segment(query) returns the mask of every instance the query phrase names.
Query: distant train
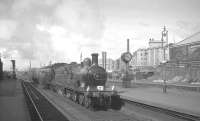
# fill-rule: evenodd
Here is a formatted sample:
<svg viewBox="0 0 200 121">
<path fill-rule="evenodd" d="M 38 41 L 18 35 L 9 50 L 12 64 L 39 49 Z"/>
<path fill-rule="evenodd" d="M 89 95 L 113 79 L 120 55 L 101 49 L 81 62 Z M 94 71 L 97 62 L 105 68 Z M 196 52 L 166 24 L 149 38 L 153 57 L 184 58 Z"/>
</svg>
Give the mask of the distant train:
<svg viewBox="0 0 200 121">
<path fill-rule="evenodd" d="M 98 55 L 99 54 L 96 53 L 92 54 L 92 61 L 88 58 L 84 59 L 84 61 L 80 64 L 78 64 L 74 62 L 70 64 L 54 64 L 54 65 L 38 69 L 33 70 L 31 76 L 33 81 L 38 83 L 42 85 L 46 88 L 51 89 L 69 98 L 75 102 L 86 107 L 86 108 L 93 109 L 101 108 L 106 109 L 111 109 L 120 110 L 123 104 L 123 102 L 119 95 L 117 91 L 114 90 L 114 86 L 111 88 L 106 88 L 107 74 L 104 68 L 100 67 L 98 64 Z"/>
</svg>

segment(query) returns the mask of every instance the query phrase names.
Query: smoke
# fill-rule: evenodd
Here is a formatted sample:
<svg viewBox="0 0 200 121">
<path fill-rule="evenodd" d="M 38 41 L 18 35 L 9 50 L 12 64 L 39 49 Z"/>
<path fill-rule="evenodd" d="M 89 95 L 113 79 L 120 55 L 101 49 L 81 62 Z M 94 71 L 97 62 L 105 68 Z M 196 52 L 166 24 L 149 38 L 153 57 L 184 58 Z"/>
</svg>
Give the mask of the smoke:
<svg viewBox="0 0 200 121">
<path fill-rule="evenodd" d="M 22 60 L 31 60 L 47 62 L 51 60 L 58 61 L 60 60 L 65 61 L 69 61 L 78 60 L 80 52 L 83 51 L 93 50 L 99 47 L 99 42 L 101 39 L 104 30 L 103 17 L 98 6 L 98 3 L 91 0 L 44 0 L 40 1 L 32 0 L 1 0 L 0 3 L 0 49 L 4 47 L 4 51 L 1 51 L 2 55 L 6 55 L 6 53 L 10 53 L 8 57 L 18 57 Z M 13 51 L 16 53 L 12 53 Z"/>
</svg>

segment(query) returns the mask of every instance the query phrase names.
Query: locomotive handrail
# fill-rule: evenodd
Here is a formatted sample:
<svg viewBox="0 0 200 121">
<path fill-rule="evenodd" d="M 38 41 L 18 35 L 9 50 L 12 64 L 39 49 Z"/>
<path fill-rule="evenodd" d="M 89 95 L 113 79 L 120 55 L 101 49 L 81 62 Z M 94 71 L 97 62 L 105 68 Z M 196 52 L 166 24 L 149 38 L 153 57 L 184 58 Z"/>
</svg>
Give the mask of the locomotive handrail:
<svg viewBox="0 0 200 121">
<path fill-rule="evenodd" d="M 72 88 L 68 87 L 63 87 L 66 88 L 69 90 L 71 90 L 81 92 L 111 92 L 115 91 L 116 93 L 116 90 L 105 91 L 93 90 L 86 91 L 82 90 L 76 90 Z M 117 90 L 117 92 L 118 92 L 118 91 Z"/>
<path fill-rule="evenodd" d="M 81 92 L 114 92 L 112 91 L 78 91 Z"/>
<path fill-rule="evenodd" d="M 116 91 L 77 91 L 80 92 L 116 92 Z M 118 92 L 120 91 L 117 91 L 117 93 Z"/>
<path fill-rule="evenodd" d="M 28 91 L 26 86 L 25 85 L 23 81 L 22 83 L 26 93 L 28 94 L 28 98 L 30 99 L 32 104 L 33 104 L 34 109 L 35 109 L 40 121 L 44 121 L 42 118 L 42 117 L 37 108 L 33 100 Z"/>
</svg>

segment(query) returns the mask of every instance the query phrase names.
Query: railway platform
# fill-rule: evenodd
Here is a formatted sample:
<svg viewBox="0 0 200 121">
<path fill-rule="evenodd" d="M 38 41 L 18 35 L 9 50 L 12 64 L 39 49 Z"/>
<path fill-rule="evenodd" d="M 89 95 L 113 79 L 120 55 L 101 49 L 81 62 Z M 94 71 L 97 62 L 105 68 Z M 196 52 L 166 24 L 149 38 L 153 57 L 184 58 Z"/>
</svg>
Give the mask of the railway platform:
<svg viewBox="0 0 200 121">
<path fill-rule="evenodd" d="M 163 108 L 176 111 L 183 113 L 189 114 L 197 116 L 200 116 L 200 93 L 198 92 L 188 91 L 168 88 L 166 93 L 163 93 L 163 89 L 162 88 L 154 87 L 141 87 L 127 88 L 123 88 L 119 86 L 118 85 L 115 89 L 119 91 L 122 98 L 128 100 L 144 103 L 145 104 Z"/>
<path fill-rule="evenodd" d="M 25 99 L 21 85 L 21 82 L 18 80 L 10 79 L 6 79 L 4 80 L 0 80 L 0 121 L 31 121 L 31 120 Z"/>
</svg>

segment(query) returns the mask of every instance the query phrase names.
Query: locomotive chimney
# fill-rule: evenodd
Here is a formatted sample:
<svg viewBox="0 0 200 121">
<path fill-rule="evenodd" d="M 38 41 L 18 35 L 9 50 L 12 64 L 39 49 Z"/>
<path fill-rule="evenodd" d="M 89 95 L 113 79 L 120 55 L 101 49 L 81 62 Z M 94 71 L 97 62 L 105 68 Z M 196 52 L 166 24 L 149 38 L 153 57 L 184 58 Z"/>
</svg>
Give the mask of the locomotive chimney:
<svg viewBox="0 0 200 121">
<path fill-rule="evenodd" d="M 92 64 L 98 65 L 98 53 L 93 53 L 92 56 Z"/>
</svg>

